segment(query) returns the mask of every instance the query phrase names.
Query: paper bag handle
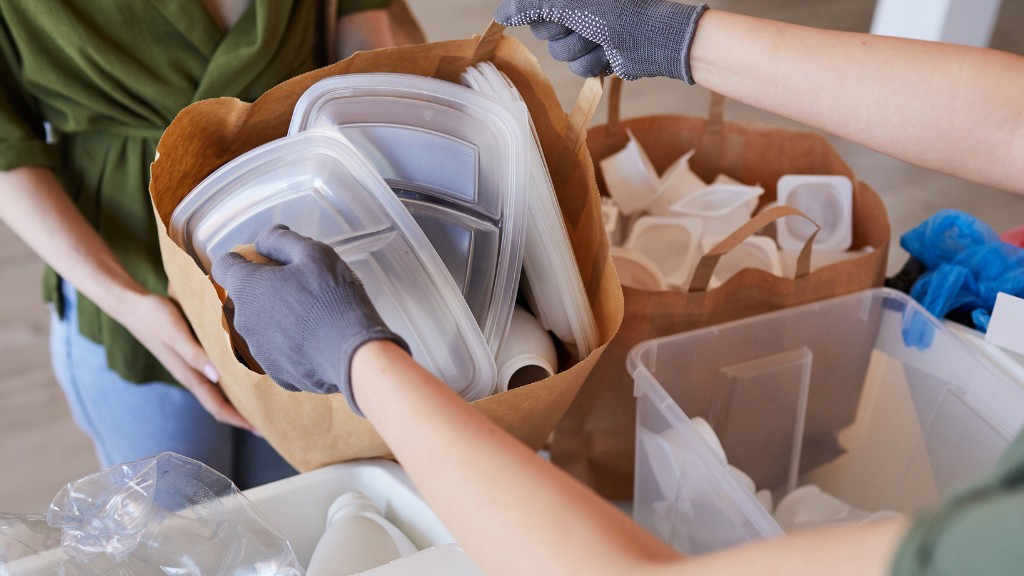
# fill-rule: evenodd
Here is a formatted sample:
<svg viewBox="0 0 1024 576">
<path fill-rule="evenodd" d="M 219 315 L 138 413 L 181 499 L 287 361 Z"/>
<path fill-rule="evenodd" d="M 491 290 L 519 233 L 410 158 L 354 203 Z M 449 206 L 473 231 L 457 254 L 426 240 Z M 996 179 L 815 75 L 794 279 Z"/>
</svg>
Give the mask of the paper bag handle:
<svg viewBox="0 0 1024 576">
<path fill-rule="evenodd" d="M 608 114 L 607 125 L 610 132 L 617 133 L 625 131 L 621 126 L 621 94 L 624 81 L 620 77 L 612 75 L 610 81 L 608 103 Z M 709 106 L 707 132 L 719 135 L 723 132 L 724 120 L 724 111 L 726 99 L 723 95 L 712 91 Z"/>
<path fill-rule="evenodd" d="M 598 77 L 587 78 L 583 85 L 568 118 L 563 141 L 573 158 L 585 144 L 588 129 L 602 97 L 603 93 L 602 79 Z"/>
<path fill-rule="evenodd" d="M 752 236 L 766 226 L 784 217 L 791 216 L 798 216 L 804 218 L 814 224 L 815 230 L 806 240 L 797 260 L 795 278 L 801 278 L 808 275 L 810 270 L 812 247 L 820 226 L 800 210 L 787 205 L 778 205 L 763 210 L 720 242 L 701 258 L 693 275 L 689 288 L 689 292 L 703 292 L 707 290 L 714 271 L 721 257 L 738 247 L 743 241 Z"/>
</svg>

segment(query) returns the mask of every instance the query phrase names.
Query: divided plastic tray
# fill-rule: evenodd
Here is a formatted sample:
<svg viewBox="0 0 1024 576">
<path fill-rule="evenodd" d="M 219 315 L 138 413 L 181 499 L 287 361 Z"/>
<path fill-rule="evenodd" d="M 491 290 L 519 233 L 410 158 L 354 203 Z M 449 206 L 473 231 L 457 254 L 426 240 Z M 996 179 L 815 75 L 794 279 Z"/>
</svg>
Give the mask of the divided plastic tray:
<svg viewBox="0 0 1024 576">
<path fill-rule="evenodd" d="M 384 179 L 405 201 L 416 201 L 417 219 L 435 245 L 470 306 L 492 353 L 497 353 L 508 329 L 522 265 L 527 215 L 524 139 L 524 104 L 503 104 L 458 84 L 414 75 L 377 73 L 336 76 L 320 81 L 309 88 L 296 105 L 288 133 L 296 134 L 325 119 L 337 127 L 360 150 Z M 435 225 L 428 224 L 427 203 L 447 209 Z M 498 230 L 496 249 L 490 235 Z M 495 261 L 493 271 L 485 268 Z"/>
<path fill-rule="evenodd" d="M 332 129 L 307 131 L 265 144 L 233 160 L 206 178 L 182 201 L 171 216 L 171 238 L 194 257 L 204 270 L 209 271 L 212 260 L 240 244 L 252 243 L 260 230 L 278 222 L 332 246 L 360 277 L 383 320 L 410 344 L 414 358 L 470 402 L 493 394 L 496 380 L 495 361 L 466 303 L 439 256 L 411 215 L 370 165 L 345 138 Z"/>
</svg>

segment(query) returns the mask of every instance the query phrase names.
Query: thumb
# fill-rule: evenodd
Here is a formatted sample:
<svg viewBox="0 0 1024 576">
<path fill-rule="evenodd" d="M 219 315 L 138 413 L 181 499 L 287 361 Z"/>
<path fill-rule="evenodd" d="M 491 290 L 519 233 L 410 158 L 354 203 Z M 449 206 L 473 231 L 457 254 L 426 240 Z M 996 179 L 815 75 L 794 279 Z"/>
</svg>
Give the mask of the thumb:
<svg viewBox="0 0 1024 576">
<path fill-rule="evenodd" d="M 534 0 L 504 0 L 498 7 L 495 12 L 494 19 L 503 25 L 508 26 L 519 26 L 538 22 L 544 20 L 540 14 L 541 2 Z"/>
<path fill-rule="evenodd" d="M 210 382 L 215 383 L 219 382 L 219 374 L 202 346 L 193 335 L 184 320 L 179 316 L 181 326 L 177 326 L 178 330 L 173 329 L 167 341 L 170 347 L 189 367 L 205 376 Z"/>
<path fill-rule="evenodd" d="M 246 273 L 247 266 L 253 265 L 241 255 L 235 252 L 226 252 L 214 261 L 211 272 L 212 276 L 217 283 L 230 293 L 238 280 L 242 276 Z"/>
</svg>

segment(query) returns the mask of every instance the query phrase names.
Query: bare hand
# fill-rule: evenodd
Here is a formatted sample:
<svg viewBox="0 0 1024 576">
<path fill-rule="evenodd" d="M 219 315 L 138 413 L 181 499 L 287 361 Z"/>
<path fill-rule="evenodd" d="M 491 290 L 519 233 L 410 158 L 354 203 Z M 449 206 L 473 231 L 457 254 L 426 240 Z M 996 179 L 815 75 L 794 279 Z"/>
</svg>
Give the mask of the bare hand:
<svg viewBox="0 0 1024 576">
<path fill-rule="evenodd" d="M 193 335 L 179 308 L 168 298 L 154 294 L 139 295 L 138 301 L 128 308 L 128 316 L 123 319 L 123 324 L 162 364 L 182 386 L 194 394 L 205 410 L 219 422 L 254 432 L 254 428 L 231 404 L 217 385 L 219 375 L 200 344 Z"/>
</svg>

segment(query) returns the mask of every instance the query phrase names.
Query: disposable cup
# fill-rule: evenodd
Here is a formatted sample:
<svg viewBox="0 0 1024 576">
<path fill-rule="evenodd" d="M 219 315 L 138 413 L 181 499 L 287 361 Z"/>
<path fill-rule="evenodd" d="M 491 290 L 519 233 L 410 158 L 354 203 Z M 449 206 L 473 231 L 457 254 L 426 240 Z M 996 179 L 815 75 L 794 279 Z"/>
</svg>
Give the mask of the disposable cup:
<svg viewBox="0 0 1024 576">
<path fill-rule="evenodd" d="M 816 252 L 843 252 L 849 249 L 852 242 L 852 204 L 853 186 L 849 178 L 842 176 L 787 175 L 780 178 L 777 188 L 778 203 L 799 209 L 821 227 L 813 243 Z M 788 218 L 777 223 L 777 238 L 783 250 L 799 251 L 815 228 L 810 222 L 799 218 Z"/>
<path fill-rule="evenodd" d="M 695 194 L 682 199 L 671 206 L 670 213 L 675 216 L 686 216 L 701 220 L 704 235 L 726 236 L 734 231 L 750 219 L 760 197 L 764 191 L 761 187 L 753 186 L 714 184 Z"/>
<path fill-rule="evenodd" d="M 612 246 L 609 252 L 621 284 L 625 286 L 637 289 L 656 291 L 662 291 L 668 288 L 664 278 L 656 265 L 643 255 L 637 254 L 623 247 L 616 247 Z"/>
<path fill-rule="evenodd" d="M 723 284 L 742 269 L 751 268 L 763 270 L 782 277 L 783 271 L 777 246 L 772 239 L 764 236 L 751 236 L 730 252 L 721 257 L 714 271 L 709 287 L 715 288 Z M 702 253 L 706 253 L 722 241 L 723 237 L 709 237 L 705 236 L 702 241 Z"/>
<path fill-rule="evenodd" d="M 671 206 L 685 198 L 696 194 L 705 189 L 708 185 L 689 168 L 689 160 L 696 151 L 692 150 L 674 162 L 664 174 L 660 177 L 656 196 L 651 200 L 646 209 L 649 214 L 660 216 L 670 215 Z"/>
<path fill-rule="evenodd" d="M 627 128 L 628 143 L 622 150 L 601 160 L 600 164 L 605 183 L 606 189 L 616 203 L 623 214 L 630 215 L 642 210 L 656 197 L 659 179 L 655 169 L 639 143 Z"/>
<path fill-rule="evenodd" d="M 625 246 L 632 252 L 644 256 L 656 265 L 668 284 L 673 287 L 682 288 L 688 283 L 700 253 L 700 243 L 702 228 L 700 220 L 691 218 L 646 216 L 638 219 L 634 224 Z"/>
</svg>

